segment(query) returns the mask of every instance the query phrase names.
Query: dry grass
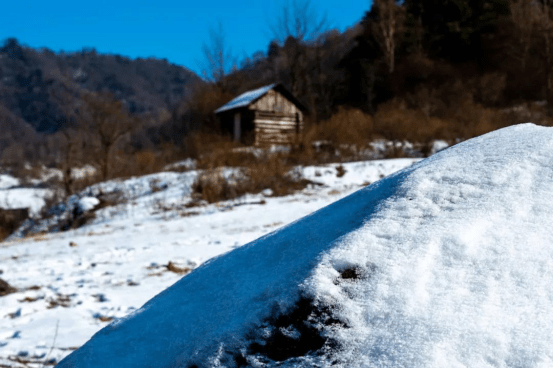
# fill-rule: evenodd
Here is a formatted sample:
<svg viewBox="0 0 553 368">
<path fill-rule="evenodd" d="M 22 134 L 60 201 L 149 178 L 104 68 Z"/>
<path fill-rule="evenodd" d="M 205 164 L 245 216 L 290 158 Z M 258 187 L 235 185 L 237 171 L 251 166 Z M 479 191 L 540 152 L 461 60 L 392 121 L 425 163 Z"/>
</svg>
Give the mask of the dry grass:
<svg viewBox="0 0 553 368">
<path fill-rule="evenodd" d="M 192 271 L 192 269 L 188 267 L 180 267 L 176 265 L 171 261 L 169 261 L 167 265 L 164 267 L 166 267 L 168 271 L 178 274 L 183 275 L 188 273 Z"/>
<path fill-rule="evenodd" d="M 239 195 L 237 189 L 237 185 L 223 176 L 220 170 L 207 170 L 200 174 L 198 176 L 192 186 L 192 191 L 194 194 L 195 199 L 199 199 L 207 201 L 208 203 L 212 203 L 235 198 Z"/>
<path fill-rule="evenodd" d="M 29 217 L 29 213 L 27 209 L 0 209 L 0 241 L 6 238 L 10 235 Z"/>
<path fill-rule="evenodd" d="M 4 280 L 2 279 L 0 279 L 0 297 L 3 296 L 13 293 L 17 291 L 17 289 L 13 287 Z"/>
<path fill-rule="evenodd" d="M 347 172 L 343 166 L 344 165 L 340 165 L 336 167 L 336 176 L 339 178 L 343 177 L 346 173 Z"/>
<path fill-rule="evenodd" d="M 304 149 L 298 154 L 299 162 L 306 164 L 330 162 L 338 162 L 362 158 L 371 141 L 383 139 L 393 142 L 410 141 L 422 155 L 428 155 L 432 141 L 439 139 L 450 141 L 465 140 L 508 126 L 531 121 L 536 124 L 549 126 L 553 125 L 553 121 L 544 104 L 531 103 L 507 109 L 500 107 L 505 86 L 505 75 L 489 74 L 477 79 L 465 81 L 458 80 L 431 87 L 422 87 L 413 92 L 380 104 L 375 114 L 371 115 L 358 109 L 341 107 L 328 120 L 308 125 L 302 145 Z M 384 155 L 389 158 L 404 157 L 407 153 L 400 147 L 391 146 Z M 315 141 L 318 145 L 313 149 Z"/>
<path fill-rule="evenodd" d="M 340 108 L 331 118 L 319 124 L 311 124 L 308 128 L 305 134 L 303 145 L 306 155 L 316 162 L 322 163 L 335 160 L 339 157 L 357 157 L 360 151 L 367 147 L 374 136 L 374 125 L 373 118 L 369 115 L 357 109 L 352 109 Z M 313 142 L 323 142 L 317 153 L 313 152 Z"/>
<path fill-rule="evenodd" d="M 197 168 L 202 169 L 213 169 L 221 167 L 240 167 L 256 161 L 256 157 L 251 150 L 245 147 L 240 147 L 240 145 L 233 141 L 228 137 L 220 136 L 222 135 L 206 132 L 195 132 L 188 138 L 187 142 L 197 160 Z"/>
<path fill-rule="evenodd" d="M 240 174 L 228 177 L 223 176 L 221 169 L 210 169 L 206 170 L 198 176 L 192 187 L 193 192 L 196 199 L 206 200 L 209 204 L 225 200 L 229 200 L 243 195 L 247 193 L 256 194 L 266 189 L 270 189 L 273 196 L 283 196 L 305 188 L 310 182 L 301 178 L 300 174 L 293 169 L 288 162 L 286 155 L 266 155 L 264 157 L 249 161 L 242 165 Z"/>
<path fill-rule="evenodd" d="M 242 191 L 250 193 L 258 193 L 266 189 L 271 189 L 274 196 L 282 196 L 290 194 L 296 191 L 304 189 L 310 182 L 301 178 L 301 175 L 290 166 L 285 155 L 269 155 L 245 167 L 246 169 L 247 180 L 242 183 Z"/>
</svg>

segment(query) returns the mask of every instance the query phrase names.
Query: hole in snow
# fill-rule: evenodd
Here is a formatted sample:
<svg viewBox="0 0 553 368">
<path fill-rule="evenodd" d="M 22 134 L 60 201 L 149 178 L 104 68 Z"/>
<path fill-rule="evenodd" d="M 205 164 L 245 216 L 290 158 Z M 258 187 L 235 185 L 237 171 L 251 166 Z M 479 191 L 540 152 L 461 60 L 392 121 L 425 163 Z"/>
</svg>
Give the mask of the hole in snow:
<svg viewBox="0 0 553 368">
<path fill-rule="evenodd" d="M 360 274 L 358 269 L 353 267 L 349 267 L 351 268 L 347 268 L 342 271 L 341 270 L 340 277 L 343 279 L 351 279 L 356 280 L 360 278 Z"/>
<path fill-rule="evenodd" d="M 353 265 L 348 266 L 344 268 L 339 267 L 335 268 L 339 271 L 339 277 L 333 281 L 336 286 L 345 281 L 354 282 L 360 279 L 368 279 L 372 277 L 375 273 L 377 269 L 376 265 L 369 263 L 365 266 Z"/>
</svg>

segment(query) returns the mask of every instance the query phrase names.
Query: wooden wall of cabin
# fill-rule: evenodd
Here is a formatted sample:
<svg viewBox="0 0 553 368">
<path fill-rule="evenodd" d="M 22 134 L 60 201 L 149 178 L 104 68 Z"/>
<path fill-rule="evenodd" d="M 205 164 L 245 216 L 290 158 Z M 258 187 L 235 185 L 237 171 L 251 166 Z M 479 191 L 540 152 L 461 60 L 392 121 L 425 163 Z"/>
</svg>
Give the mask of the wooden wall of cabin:
<svg viewBox="0 0 553 368">
<path fill-rule="evenodd" d="M 303 115 L 302 111 L 282 94 L 274 90 L 270 90 L 268 93 L 247 108 L 255 112 L 254 120 L 255 132 L 255 146 L 264 146 L 274 144 L 280 144 L 285 145 L 297 143 L 303 131 Z"/>
<path fill-rule="evenodd" d="M 274 144 L 278 144 L 285 145 L 298 143 L 300 138 L 303 133 L 304 127 L 302 116 L 298 113 L 293 115 L 273 112 L 260 111 L 256 111 L 254 120 L 255 130 L 255 146 L 264 146 Z"/>
<path fill-rule="evenodd" d="M 277 113 L 285 115 L 294 116 L 299 113 L 301 120 L 303 120 L 303 115 L 300 109 L 297 108 L 296 105 L 289 100 L 283 95 L 277 91 L 273 90 L 269 90 L 267 94 L 262 97 L 254 103 L 249 106 L 250 111 L 251 110 Z"/>
</svg>

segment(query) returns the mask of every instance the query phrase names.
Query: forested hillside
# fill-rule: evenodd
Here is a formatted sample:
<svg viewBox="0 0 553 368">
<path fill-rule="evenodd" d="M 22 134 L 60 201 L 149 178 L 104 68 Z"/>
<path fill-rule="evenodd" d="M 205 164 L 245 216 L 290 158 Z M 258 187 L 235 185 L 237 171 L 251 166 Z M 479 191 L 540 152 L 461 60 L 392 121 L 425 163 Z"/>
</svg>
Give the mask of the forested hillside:
<svg viewBox="0 0 553 368">
<path fill-rule="evenodd" d="M 16 40 L 8 39 L 0 50 L 0 159 L 5 164 L 31 162 L 59 166 L 90 163 L 96 167 L 113 165 L 95 162 L 92 158 L 118 153 L 128 169 L 131 155 L 137 167 L 147 171 L 178 158 L 205 156 L 232 144 L 230 137 L 224 137 L 213 111 L 240 93 L 269 83 L 282 82 L 308 109 L 305 133 L 292 162 L 305 162 L 355 159 L 377 139 L 415 144 L 422 154 L 429 153 L 433 140 L 442 139 L 454 143 L 509 125 L 531 121 L 543 125 L 553 125 L 553 0 L 426 0 L 412 1 L 376 0 L 358 22 L 342 32 L 332 28 L 315 3 L 308 0 L 296 0 L 287 3 L 273 17 L 266 49 L 239 60 L 225 42 L 225 31 L 220 27 L 205 35 L 203 80 L 183 68 L 162 60 L 148 59 L 133 60 L 113 55 L 100 55 L 91 50 L 68 54 L 56 54 L 47 50 L 35 50 L 19 45 Z M 117 116 L 123 127 L 112 132 L 108 146 L 100 144 L 101 125 Z M 108 176 L 130 174 L 131 169 L 106 171 Z M 324 143 L 326 149 L 324 158 L 313 142 Z M 392 156 L 406 155 L 405 150 L 394 150 Z"/>
<path fill-rule="evenodd" d="M 44 142 L 44 134 L 52 134 L 67 126 L 68 112 L 83 99 L 84 94 L 91 92 L 110 93 L 113 98 L 124 102 L 125 108 L 130 113 L 139 116 L 168 116 L 170 111 L 191 94 L 195 83 L 201 83 L 201 79 L 192 72 L 184 68 L 159 59 L 138 59 L 134 60 L 116 55 L 102 55 L 91 49 L 84 49 L 80 52 L 72 53 L 55 53 L 47 49 L 37 50 L 23 46 L 14 39 L 6 39 L 0 50 L 0 141 L 0 152 L 14 144 L 24 144 L 30 146 Z M 47 159 L 47 157 L 33 157 L 27 159 Z"/>
<path fill-rule="evenodd" d="M 264 54 L 255 55 L 244 63 L 242 70 L 224 75 L 219 74 L 207 95 L 219 95 L 224 102 L 231 95 L 276 80 L 281 81 L 310 108 L 311 123 L 316 126 L 326 122 L 316 135 L 328 139 L 339 136 L 356 124 L 362 133 L 398 140 L 427 141 L 434 138 L 465 139 L 503 126 L 530 120 L 542 124 L 549 124 L 553 105 L 553 2 L 546 0 L 449 0 L 445 1 L 425 0 L 412 1 L 376 0 L 360 22 L 342 33 L 320 25 L 300 7 L 283 8 L 281 16 L 276 18 L 275 37 Z M 360 124 L 359 113 L 364 113 L 366 123 Z M 292 4 L 310 4 L 304 0 Z M 297 32 L 310 29 L 315 32 Z M 221 102 L 216 100 L 210 108 Z"/>
</svg>

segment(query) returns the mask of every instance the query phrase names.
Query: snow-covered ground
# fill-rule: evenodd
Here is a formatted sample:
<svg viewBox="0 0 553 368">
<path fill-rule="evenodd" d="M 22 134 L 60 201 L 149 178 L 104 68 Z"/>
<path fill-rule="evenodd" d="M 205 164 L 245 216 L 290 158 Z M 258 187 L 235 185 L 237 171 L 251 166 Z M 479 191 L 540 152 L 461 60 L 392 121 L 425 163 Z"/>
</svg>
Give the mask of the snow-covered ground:
<svg viewBox="0 0 553 368">
<path fill-rule="evenodd" d="M 456 145 L 354 193 L 272 233 L 205 263 L 146 303 L 142 308 L 100 330 L 92 339 L 61 362 L 58 367 L 252 367 L 364 367 L 421 367 L 553 367 L 553 228 L 553 129 L 526 124 L 503 129 Z M 278 220 L 319 207 L 330 194 L 314 192 L 311 198 L 308 193 L 273 201 L 257 214 Z M 251 206 L 233 209 L 240 232 L 259 219 L 245 215 Z M 113 252 L 108 258 L 116 259 L 122 255 Z M 225 215 L 217 212 L 210 219 Z M 256 238 L 262 231 L 251 231 Z"/>
<path fill-rule="evenodd" d="M 0 174 L 0 190 L 3 190 L 18 186 L 20 184 L 20 180 L 9 175 L 4 174 Z"/>
<path fill-rule="evenodd" d="M 127 202 L 116 207 L 109 207 L 98 210 L 94 224 L 66 232 L 41 234 L 22 239 L 14 239 L 0 244 L 0 277 L 20 291 L 0 298 L 0 366 L 24 366 L 23 362 L 35 362 L 38 367 L 45 361 L 56 362 L 83 344 L 96 332 L 107 325 L 112 319 L 126 316 L 157 294 L 180 279 L 187 270 L 196 268 L 210 258 L 222 254 L 269 233 L 413 163 L 417 159 L 399 159 L 342 164 L 345 174 L 334 165 L 303 168 L 305 178 L 325 185 L 311 187 L 297 194 L 279 198 L 251 195 L 219 204 L 187 208 L 183 205 L 189 201 L 191 184 L 197 172 L 161 173 L 119 182 L 113 181 L 94 186 L 89 191 L 90 197 L 118 189 Z M 14 203 L 16 198 L 26 198 L 16 189 L 6 189 L 16 184 L 7 185 L 0 193 Z M 31 199 L 37 204 L 36 195 Z M 10 182 L 6 176 L 2 182 Z"/>
<path fill-rule="evenodd" d="M 52 194 L 49 189 L 33 188 L 10 188 L 8 189 L 0 189 L 0 208 L 5 209 L 28 208 L 31 215 L 36 216 L 45 204 L 45 198 Z"/>
</svg>

